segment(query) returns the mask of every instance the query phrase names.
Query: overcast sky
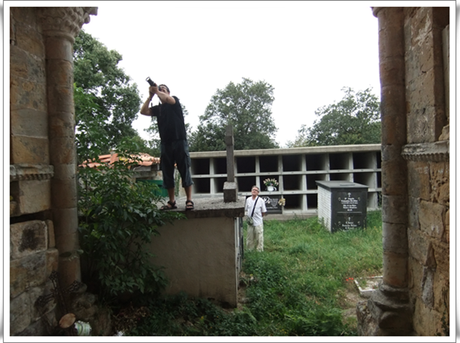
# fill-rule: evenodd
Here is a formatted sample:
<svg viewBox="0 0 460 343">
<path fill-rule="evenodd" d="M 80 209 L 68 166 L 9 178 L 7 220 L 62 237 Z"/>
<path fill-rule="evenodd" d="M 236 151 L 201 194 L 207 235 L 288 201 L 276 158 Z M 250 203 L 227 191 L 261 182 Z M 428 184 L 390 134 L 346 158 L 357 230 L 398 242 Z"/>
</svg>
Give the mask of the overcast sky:
<svg viewBox="0 0 460 343">
<path fill-rule="evenodd" d="M 372 15 L 371 3 L 364 1 L 351 2 L 273 1 L 206 1 L 198 2 L 190 1 L 108 2 L 93 2 L 98 8 L 98 16 L 91 16 L 90 23 L 83 25 L 83 29 L 111 49 L 118 51 L 124 57 L 119 66 L 137 83 L 143 101 L 147 98 L 148 88 L 145 78 L 149 75 L 155 82 L 168 84 L 172 95 L 176 95 L 189 112 L 186 120 L 196 129 L 201 115 L 218 89 L 224 89 L 230 82 L 239 83 L 246 77 L 254 81 L 265 81 L 274 87 L 273 117 L 278 130 L 276 140 L 283 147 L 287 141 L 294 139 L 302 123 L 311 126 L 316 117 L 314 113 L 317 108 L 339 101 L 343 96 L 342 87 L 350 87 L 357 91 L 371 87 L 374 94 L 380 97 L 378 58 L 378 19 Z M 144 138 L 148 137 L 143 129 L 149 126 L 150 118 L 140 115 L 134 126 Z"/>
</svg>

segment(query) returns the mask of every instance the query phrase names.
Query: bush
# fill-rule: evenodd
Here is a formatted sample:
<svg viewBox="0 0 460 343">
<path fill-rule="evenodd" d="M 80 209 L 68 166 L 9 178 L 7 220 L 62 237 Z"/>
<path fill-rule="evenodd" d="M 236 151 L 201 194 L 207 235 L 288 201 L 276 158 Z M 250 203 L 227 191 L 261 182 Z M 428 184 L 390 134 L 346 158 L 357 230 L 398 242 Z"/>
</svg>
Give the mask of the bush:
<svg viewBox="0 0 460 343">
<path fill-rule="evenodd" d="M 151 242 L 152 237 L 159 234 L 156 228 L 181 217 L 179 213 L 173 212 L 160 211 L 156 205 L 162 201 L 158 194 L 158 186 L 150 183 L 136 183 L 133 177 L 132 167 L 137 161 L 132 161 L 126 156 L 119 154 L 120 160 L 110 165 L 102 165 L 96 169 L 84 168 L 79 168 L 79 212 L 80 218 L 79 225 L 80 241 L 83 252 L 82 261 L 83 281 L 97 289 L 98 294 L 107 300 L 124 294 L 157 292 L 165 287 L 167 283 L 162 268 L 151 264 L 150 258 L 154 255 L 145 249 L 145 245 Z"/>
</svg>

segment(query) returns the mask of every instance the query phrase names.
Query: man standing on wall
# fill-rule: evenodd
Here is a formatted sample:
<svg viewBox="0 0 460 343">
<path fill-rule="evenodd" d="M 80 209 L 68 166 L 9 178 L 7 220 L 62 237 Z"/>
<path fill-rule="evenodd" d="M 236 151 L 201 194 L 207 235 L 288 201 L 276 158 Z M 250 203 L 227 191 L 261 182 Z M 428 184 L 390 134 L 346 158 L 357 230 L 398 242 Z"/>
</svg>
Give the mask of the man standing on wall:
<svg viewBox="0 0 460 343">
<path fill-rule="evenodd" d="M 140 111 L 141 115 L 156 116 L 161 141 L 160 152 L 160 165 L 163 175 L 163 186 L 168 192 L 169 200 L 166 205 L 161 208 L 163 210 L 168 210 L 177 208 L 175 197 L 175 191 L 174 172 L 176 163 L 182 180 L 182 186 L 184 187 L 186 195 L 186 210 L 194 210 L 194 204 L 191 197 L 193 182 L 191 178 L 191 172 L 190 167 L 191 163 L 182 108 L 178 98 L 170 95 L 170 90 L 166 85 L 162 84 L 158 86 L 155 84 L 149 87 L 149 97 L 142 106 Z M 148 107 L 155 93 L 162 103 L 152 107 Z"/>
<path fill-rule="evenodd" d="M 248 218 L 248 225 L 246 245 L 248 250 L 253 250 L 255 247 L 257 251 L 263 251 L 263 216 L 266 216 L 267 211 L 264 200 L 259 198 L 259 189 L 257 186 L 253 186 L 251 190 L 252 196 L 248 197 L 245 204 L 245 214 Z"/>
</svg>

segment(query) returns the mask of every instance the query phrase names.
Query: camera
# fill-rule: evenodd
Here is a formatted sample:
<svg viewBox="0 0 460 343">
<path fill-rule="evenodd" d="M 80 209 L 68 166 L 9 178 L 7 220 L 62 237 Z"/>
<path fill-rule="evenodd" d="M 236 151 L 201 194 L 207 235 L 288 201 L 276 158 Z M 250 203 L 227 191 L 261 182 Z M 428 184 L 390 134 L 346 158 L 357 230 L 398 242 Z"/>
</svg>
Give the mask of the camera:
<svg viewBox="0 0 460 343">
<path fill-rule="evenodd" d="M 151 86 L 156 86 L 156 83 L 153 82 L 150 78 L 151 77 L 147 77 L 146 80 L 149 84 Z"/>
</svg>

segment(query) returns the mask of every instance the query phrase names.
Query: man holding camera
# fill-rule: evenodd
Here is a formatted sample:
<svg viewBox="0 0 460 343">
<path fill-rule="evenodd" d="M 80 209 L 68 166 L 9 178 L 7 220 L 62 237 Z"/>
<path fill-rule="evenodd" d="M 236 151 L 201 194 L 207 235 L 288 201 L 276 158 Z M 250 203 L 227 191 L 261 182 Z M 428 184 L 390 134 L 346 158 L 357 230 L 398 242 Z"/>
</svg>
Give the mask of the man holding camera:
<svg viewBox="0 0 460 343">
<path fill-rule="evenodd" d="M 163 175 L 163 186 L 168 192 L 169 200 L 166 205 L 161 208 L 163 210 L 177 209 L 175 197 L 174 168 L 176 163 L 182 179 L 182 186 L 184 187 L 186 195 L 186 210 L 194 210 L 194 204 L 191 197 L 193 181 L 192 182 L 190 167 L 191 162 L 190 158 L 183 113 L 179 99 L 175 96 L 171 96 L 169 88 L 163 84 L 158 86 L 149 79 L 151 85 L 149 88 L 149 97 L 142 106 L 140 111 L 141 115 L 156 116 L 161 141 L 160 152 L 161 150 L 160 165 Z M 159 97 L 160 104 L 152 107 L 148 107 L 155 93 Z"/>
</svg>

